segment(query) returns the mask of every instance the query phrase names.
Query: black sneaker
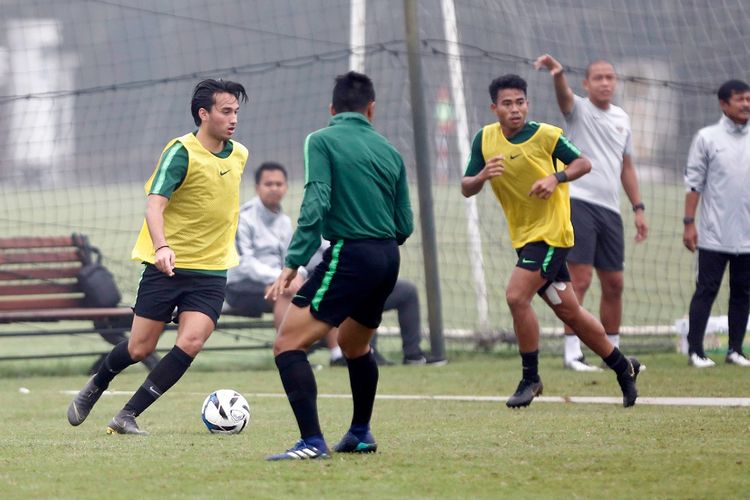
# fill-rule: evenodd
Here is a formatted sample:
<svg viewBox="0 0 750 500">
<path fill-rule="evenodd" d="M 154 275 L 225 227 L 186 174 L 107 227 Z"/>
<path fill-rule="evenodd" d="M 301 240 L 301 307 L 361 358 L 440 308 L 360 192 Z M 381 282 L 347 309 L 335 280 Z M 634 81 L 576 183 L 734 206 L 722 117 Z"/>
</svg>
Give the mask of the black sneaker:
<svg viewBox="0 0 750 500">
<path fill-rule="evenodd" d="M 519 383 L 517 389 L 513 395 L 509 397 L 505 405 L 510 408 L 514 408 L 525 407 L 529 405 L 535 397 L 541 395 L 543 391 L 543 385 L 541 381 L 533 382 L 523 378 Z"/>
<path fill-rule="evenodd" d="M 91 410 L 102 394 L 103 390 L 94 384 L 94 377 L 92 376 L 70 404 L 67 411 L 68 420 L 71 425 L 76 426 L 80 425 L 87 417 Z"/>
<path fill-rule="evenodd" d="M 629 366 L 625 372 L 617 375 L 617 379 L 623 394 L 623 407 L 629 407 L 634 406 L 638 395 L 636 384 L 637 377 L 641 370 L 641 363 L 634 357 L 628 358 Z"/>
<path fill-rule="evenodd" d="M 107 429 L 107 434 L 115 434 L 148 435 L 148 432 L 140 430 L 136 422 L 134 413 L 122 409 L 110 422 Z"/>
<path fill-rule="evenodd" d="M 443 366 L 447 364 L 447 360 L 445 358 L 441 358 L 425 357 L 424 355 L 420 355 L 415 357 L 404 357 L 403 362 L 404 365 L 418 366 L 422 365 L 439 366 Z"/>
</svg>

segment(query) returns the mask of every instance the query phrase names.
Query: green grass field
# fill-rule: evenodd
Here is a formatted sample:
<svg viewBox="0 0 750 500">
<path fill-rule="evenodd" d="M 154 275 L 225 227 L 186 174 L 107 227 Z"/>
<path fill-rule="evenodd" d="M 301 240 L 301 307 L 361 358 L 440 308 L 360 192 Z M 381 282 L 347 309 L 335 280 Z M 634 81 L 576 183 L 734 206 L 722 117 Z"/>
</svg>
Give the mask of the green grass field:
<svg viewBox="0 0 750 500">
<path fill-rule="evenodd" d="M 502 402 L 388 399 L 377 401 L 372 429 L 380 444 L 379 453 L 371 456 L 334 455 L 328 462 L 267 463 L 263 457 L 290 446 L 297 436 L 293 417 L 282 392 L 277 373 L 270 369 L 207 372 L 193 369 L 166 395 L 138 419 L 141 426 L 151 432 L 149 437 L 107 436 L 104 431 L 108 421 L 127 399 L 127 395 L 104 395 L 83 426 L 69 427 L 64 414 L 71 397 L 61 391 L 79 389 L 87 378 L 82 374 L 58 377 L 7 377 L 0 379 L 0 493 L 3 498 L 281 498 L 305 496 L 387 498 L 744 498 L 750 483 L 750 446 L 748 408 L 638 405 L 630 410 L 615 404 L 563 404 L 536 401 L 527 409 L 510 411 Z M 379 394 L 384 395 L 433 395 L 507 396 L 514 390 L 520 370 L 518 357 L 512 353 L 456 355 L 447 367 L 382 367 Z M 638 379 L 641 396 L 684 396 L 747 397 L 747 372 L 721 363 L 715 369 L 700 371 L 687 367 L 683 355 L 653 354 L 640 357 L 649 369 Z M 251 402 L 252 422 L 245 432 L 236 436 L 210 435 L 198 417 L 204 396 L 217 388 L 235 388 Z M 620 396 L 612 372 L 580 374 L 562 370 L 558 357 L 546 356 L 540 361 L 546 396 Z M 321 424 L 331 445 L 344 433 L 350 418 L 349 398 L 320 398 Z M 346 369 L 326 368 L 316 371 L 320 394 L 349 395 Z M 131 391 L 141 383 L 145 372 L 139 367 L 131 367 L 111 384 L 112 391 Z M 321 353 L 312 355 L 314 363 L 324 360 Z M 30 394 L 19 394 L 19 387 L 29 388 Z"/>
</svg>

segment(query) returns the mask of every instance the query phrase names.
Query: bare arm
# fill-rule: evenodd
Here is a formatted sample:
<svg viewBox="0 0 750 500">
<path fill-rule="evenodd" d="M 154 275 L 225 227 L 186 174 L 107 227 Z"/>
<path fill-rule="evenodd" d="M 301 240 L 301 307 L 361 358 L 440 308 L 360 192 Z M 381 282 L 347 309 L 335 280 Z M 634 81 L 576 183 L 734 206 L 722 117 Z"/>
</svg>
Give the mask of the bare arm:
<svg viewBox="0 0 750 500">
<path fill-rule="evenodd" d="M 548 69 L 553 78 L 556 97 L 560 111 L 565 115 L 569 114 L 573 110 L 574 102 L 574 95 L 567 82 L 562 64 L 549 54 L 544 54 L 535 60 L 534 67 L 538 70 L 543 67 Z"/>
<path fill-rule="evenodd" d="M 481 171 L 476 176 L 466 176 L 462 178 L 461 185 L 461 191 L 463 196 L 467 198 L 475 195 L 481 191 L 485 182 L 494 177 L 502 175 L 504 168 L 504 157 L 500 155 L 489 160 Z"/>
<path fill-rule="evenodd" d="M 636 172 L 633 164 L 631 155 L 623 155 L 623 161 L 621 175 L 621 181 L 625 192 L 633 206 L 640 204 L 642 201 L 640 195 Z M 639 209 L 635 211 L 636 243 L 647 239 L 648 230 L 643 209 Z"/>
<path fill-rule="evenodd" d="M 529 192 L 529 196 L 535 196 L 544 199 L 548 199 L 554 190 L 561 181 L 558 178 L 557 174 L 564 174 L 564 182 L 575 180 L 588 173 L 591 169 L 591 162 L 585 157 L 581 156 L 569 164 L 566 169 L 558 173 L 549 175 L 536 181 Z"/>
<path fill-rule="evenodd" d="M 684 224 L 683 243 L 686 248 L 692 252 L 696 251 L 697 245 L 697 239 L 698 235 L 694 220 L 697 210 L 698 203 L 700 198 L 700 193 L 696 191 L 686 192 L 684 216 L 687 223 Z"/>
<path fill-rule="evenodd" d="M 155 251 L 155 261 L 154 265 L 162 272 L 170 276 L 174 275 L 175 254 L 169 246 L 164 233 L 164 220 L 163 213 L 170 199 L 163 196 L 154 194 L 150 194 L 147 198 L 146 212 L 145 217 L 147 225 Z"/>
</svg>

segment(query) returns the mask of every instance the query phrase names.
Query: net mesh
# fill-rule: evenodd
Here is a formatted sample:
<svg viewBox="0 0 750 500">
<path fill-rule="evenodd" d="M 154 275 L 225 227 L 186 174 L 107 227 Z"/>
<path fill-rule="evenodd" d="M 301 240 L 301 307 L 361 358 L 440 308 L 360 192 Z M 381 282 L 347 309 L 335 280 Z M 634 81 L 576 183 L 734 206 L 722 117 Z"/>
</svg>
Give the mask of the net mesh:
<svg viewBox="0 0 750 500">
<path fill-rule="evenodd" d="M 250 172 L 265 159 L 279 161 L 290 169 L 291 190 L 284 208 L 296 219 L 303 185 L 302 144 L 307 133 L 326 125 L 333 77 L 350 69 L 350 0 L 266 1 L 215 0 L 210 7 L 198 0 L 0 0 L 0 227 L 3 236 L 85 233 L 102 250 L 127 300 L 134 298 L 140 266 L 128 260 L 144 212 L 143 186 L 167 141 L 194 128 L 188 107 L 193 84 L 206 77 L 233 79 L 246 85 L 251 101 L 242 108 L 236 139 L 250 147 Z M 750 60 L 750 10 L 744 1 L 615 0 L 455 1 L 455 42 L 446 32 L 445 7 L 439 2 L 420 2 L 419 15 L 425 81 L 422 94 L 427 103 L 444 323 L 449 331 L 511 330 L 512 325 L 504 299 L 504 287 L 515 260 L 502 213 L 488 188 L 476 198 L 478 224 L 471 233 L 470 210 L 459 190 L 468 141 L 481 126 L 492 121 L 486 86 L 501 73 L 515 72 L 529 80 L 530 119 L 562 125 L 549 74 L 532 70 L 532 61 L 547 51 L 564 63 L 574 92 L 582 94 L 583 70 L 592 59 L 612 60 L 621 78 L 616 101 L 631 115 L 637 168 L 651 234 L 646 242 L 635 245 L 632 214 L 623 195 L 626 236 L 626 280 L 624 324 L 641 329 L 669 325 L 686 314 L 693 286 L 693 257 L 681 245 L 683 193 L 681 175 L 691 137 L 698 129 L 719 119 L 715 90 L 724 79 L 745 77 Z M 377 86 L 376 126 L 402 153 L 415 180 L 402 0 L 366 1 L 365 46 L 354 47 Z M 421 236 L 418 230 L 403 249 L 402 276 L 419 283 L 424 298 Z M 599 291 L 595 282 L 585 303 L 596 311 Z M 548 313 L 541 313 L 544 328 L 559 329 L 559 323 Z M 253 196 L 252 176 L 246 174 L 242 200 Z M 724 290 L 713 311 L 724 313 Z M 456 60 L 460 61 L 461 75 L 450 77 Z M 487 295 L 476 294 L 480 274 Z M 459 93 L 466 107 L 455 108 Z"/>
</svg>

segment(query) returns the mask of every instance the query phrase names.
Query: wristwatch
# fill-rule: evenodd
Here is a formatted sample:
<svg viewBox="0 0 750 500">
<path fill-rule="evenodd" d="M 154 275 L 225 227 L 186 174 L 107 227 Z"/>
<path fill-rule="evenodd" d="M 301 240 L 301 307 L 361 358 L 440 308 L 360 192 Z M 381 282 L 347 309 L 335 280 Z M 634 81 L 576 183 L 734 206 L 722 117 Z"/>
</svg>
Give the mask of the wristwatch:
<svg viewBox="0 0 750 500">
<path fill-rule="evenodd" d="M 694 223 L 695 222 L 695 218 L 693 217 L 684 217 L 683 220 L 683 224 L 686 225 L 690 225 Z"/>
<path fill-rule="evenodd" d="M 639 210 L 641 210 L 645 211 L 645 204 L 641 202 L 641 203 L 634 204 L 632 207 L 633 211 L 636 212 Z"/>
</svg>

